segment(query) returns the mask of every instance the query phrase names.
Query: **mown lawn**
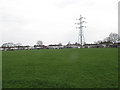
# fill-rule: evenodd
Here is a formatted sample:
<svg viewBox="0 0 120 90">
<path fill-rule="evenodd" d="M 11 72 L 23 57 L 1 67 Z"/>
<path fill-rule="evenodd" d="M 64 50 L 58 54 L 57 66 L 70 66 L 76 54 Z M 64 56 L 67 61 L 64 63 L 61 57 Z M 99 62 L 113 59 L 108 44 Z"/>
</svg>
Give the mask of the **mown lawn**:
<svg viewBox="0 0 120 90">
<path fill-rule="evenodd" d="M 2 71 L 3 79 L 3 88 L 117 88 L 118 86 L 118 49 L 116 48 L 91 48 L 87 49 L 72 49 L 46 50 L 34 50 L 14 51 L 4 51 L 2 54 L 2 65 L 3 73 Z"/>
</svg>

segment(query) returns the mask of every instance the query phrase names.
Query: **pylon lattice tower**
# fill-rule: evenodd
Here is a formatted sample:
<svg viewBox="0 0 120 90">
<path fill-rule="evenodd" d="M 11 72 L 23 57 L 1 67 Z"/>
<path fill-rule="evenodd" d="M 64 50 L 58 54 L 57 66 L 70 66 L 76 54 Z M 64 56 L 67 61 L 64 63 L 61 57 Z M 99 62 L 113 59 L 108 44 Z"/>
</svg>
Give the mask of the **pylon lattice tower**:
<svg viewBox="0 0 120 90">
<path fill-rule="evenodd" d="M 83 26 L 83 23 L 87 23 L 82 19 L 86 19 L 80 15 L 80 18 L 75 20 L 79 20 L 79 23 L 74 23 L 80 26 L 79 27 L 75 27 L 79 29 L 78 40 L 78 44 L 80 44 L 82 49 L 84 44 L 85 44 L 85 40 L 83 32 L 83 28 L 86 28 L 86 26 Z"/>
</svg>

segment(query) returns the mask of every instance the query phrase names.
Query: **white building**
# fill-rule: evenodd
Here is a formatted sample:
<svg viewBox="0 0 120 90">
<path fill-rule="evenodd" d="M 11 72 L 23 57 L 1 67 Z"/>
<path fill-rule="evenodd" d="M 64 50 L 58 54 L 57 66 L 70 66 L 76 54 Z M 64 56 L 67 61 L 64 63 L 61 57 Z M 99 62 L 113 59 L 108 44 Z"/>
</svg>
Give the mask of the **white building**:
<svg viewBox="0 0 120 90">
<path fill-rule="evenodd" d="M 51 49 L 61 49 L 65 47 L 62 45 L 49 45 L 48 48 Z"/>
</svg>

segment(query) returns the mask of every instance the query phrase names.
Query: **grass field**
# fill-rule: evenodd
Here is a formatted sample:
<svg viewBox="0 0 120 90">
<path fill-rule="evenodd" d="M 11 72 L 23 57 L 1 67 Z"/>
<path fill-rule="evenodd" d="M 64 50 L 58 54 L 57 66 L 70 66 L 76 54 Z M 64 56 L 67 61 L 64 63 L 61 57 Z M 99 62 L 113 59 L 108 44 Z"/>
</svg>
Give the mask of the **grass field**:
<svg viewBox="0 0 120 90">
<path fill-rule="evenodd" d="M 3 88 L 117 88 L 118 86 L 118 49 L 114 48 L 92 48 L 88 49 L 73 49 L 47 50 L 36 50 L 16 51 L 7 51 L 3 52 L 2 58 L 3 76 Z"/>
</svg>

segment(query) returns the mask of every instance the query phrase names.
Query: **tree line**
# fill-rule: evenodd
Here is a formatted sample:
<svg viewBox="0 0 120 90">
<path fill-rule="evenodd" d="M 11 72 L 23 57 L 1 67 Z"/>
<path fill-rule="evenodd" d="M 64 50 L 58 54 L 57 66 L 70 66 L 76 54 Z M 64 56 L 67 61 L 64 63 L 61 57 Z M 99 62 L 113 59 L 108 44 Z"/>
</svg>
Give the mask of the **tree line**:
<svg viewBox="0 0 120 90">
<path fill-rule="evenodd" d="M 116 33 L 110 33 L 108 37 L 104 38 L 103 40 L 99 40 L 94 42 L 96 44 L 98 44 L 102 42 L 109 42 L 116 43 L 120 41 L 120 35 Z M 1 46 L 4 47 L 13 47 L 22 46 L 22 43 L 16 43 L 16 44 L 9 42 L 11 43 L 5 43 Z M 38 40 L 36 44 L 39 45 L 43 45 L 43 41 L 39 40 Z M 61 45 L 62 45 L 62 43 L 58 43 Z M 70 42 L 69 40 L 68 45 Z"/>
<path fill-rule="evenodd" d="M 96 44 L 98 44 L 102 42 L 110 42 L 115 43 L 120 42 L 120 35 L 116 33 L 110 33 L 108 37 L 104 38 L 103 40 L 99 40 L 94 42 Z"/>
</svg>

